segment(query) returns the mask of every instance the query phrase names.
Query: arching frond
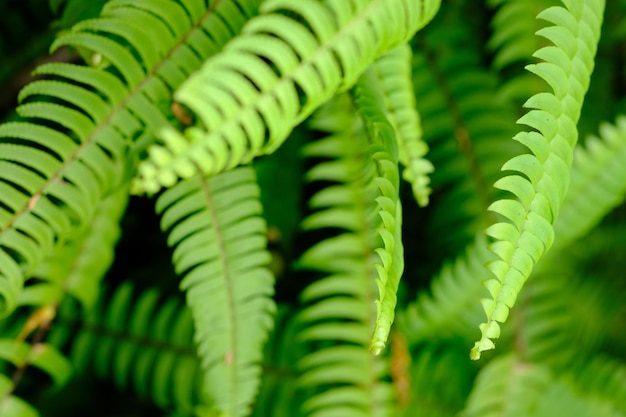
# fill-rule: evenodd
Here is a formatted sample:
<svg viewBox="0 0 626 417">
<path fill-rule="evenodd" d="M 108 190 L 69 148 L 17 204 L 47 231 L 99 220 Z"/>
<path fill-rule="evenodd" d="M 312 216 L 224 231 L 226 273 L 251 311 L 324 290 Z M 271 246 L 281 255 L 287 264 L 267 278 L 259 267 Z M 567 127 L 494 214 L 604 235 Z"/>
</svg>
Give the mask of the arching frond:
<svg viewBox="0 0 626 417">
<path fill-rule="evenodd" d="M 558 265 L 570 265 L 571 258 L 564 262 L 562 256 L 563 251 L 588 232 L 598 221 L 623 200 L 622 196 L 626 189 L 626 174 L 623 162 L 626 150 L 626 119 L 619 118 L 616 125 L 603 124 L 599 138 L 589 138 L 585 147 L 578 145 L 575 150 L 570 186 L 558 220 L 554 227 L 559 238 L 545 259 L 548 266 L 553 262 Z M 446 263 L 437 277 L 433 279 L 429 294 L 420 294 L 416 302 L 408 305 L 398 318 L 401 327 L 411 345 L 439 338 L 459 337 L 468 342 L 474 338 L 473 326 L 480 320 L 480 308 L 474 301 L 482 297 L 484 289 L 476 278 L 490 273 L 485 265 L 497 258 L 485 248 L 485 240 L 479 236 L 477 241 L 453 262 Z M 554 309 L 558 310 L 569 303 L 566 297 L 556 298 L 562 289 L 561 280 L 539 283 L 530 290 L 536 295 L 530 295 L 534 301 L 540 301 L 542 293 L 551 299 Z M 562 342 L 563 330 L 559 335 L 552 334 L 549 340 L 537 335 L 541 342 L 533 342 L 533 359 L 539 359 L 541 349 L 549 349 L 545 344 L 557 347 Z M 553 327 L 542 326 L 543 320 L 539 317 L 536 328 L 546 333 L 559 327 L 558 320 L 552 321 Z M 564 274 L 551 268 L 545 271 L 540 265 L 536 271 L 539 280 L 543 274 Z M 573 317 L 566 311 L 560 311 L 559 318 L 567 314 L 567 321 Z"/>
<path fill-rule="evenodd" d="M 100 199 L 125 182 L 132 173 L 134 161 L 153 137 L 153 133 L 169 124 L 171 93 L 209 56 L 216 52 L 239 31 L 244 20 L 256 13 L 260 0 L 212 2 L 209 8 L 203 0 L 169 1 L 165 2 L 114 0 L 107 3 L 99 18 L 84 21 L 60 35 L 50 49 L 54 50 L 65 46 L 78 49 L 95 67 L 82 66 L 66 63 L 49 63 L 41 66 L 33 73 L 47 77 L 28 84 L 19 95 L 20 106 L 16 110 L 21 120 L 0 125 L 0 162 L 3 166 L 0 185 L 0 316 L 9 314 L 16 305 L 24 282 L 56 244 L 70 238 L 92 219 Z M 137 27 L 151 28 L 146 33 Z"/>
<path fill-rule="evenodd" d="M 496 277 L 488 280 L 485 284 L 492 298 L 482 300 L 488 321 L 480 325 L 481 337 L 472 349 L 471 358 L 479 359 L 481 352 L 495 347 L 493 340 L 500 335 L 499 323 L 506 321 L 508 313 L 524 283 L 531 273 L 534 266 L 554 242 L 554 226 L 569 183 L 569 176 L 577 134 L 576 126 L 594 63 L 594 57 L 600 33 L 604 1 L 566 0 L 565 4 L 567 8 L 557 7 L 547 9 L 538 16 L 555 24 L 538 32 L 556 45 L 540 49 L 535 55 L 545 61 L 528 67 L 529 70 L 546 80 L 552 87 L 554 93 L 540 93 L 532 97 L 525 105 L 532 109 L 518 121 L 537 131 L 519 133 L 514 139 L 526 146 L 532 153 L 518 156 L 504 164 L 503 169 L 520 173 L 510 175 L 496 182 L 494 186 L 512 193 L 518 199 L 501 199 L 492 204 L 489 209 L 503 216 L 507 220 L 489 227 L 487 233 L 496 240 L 489 248 L 501 258 L 488 266 Z"/>
<path fill-rule="evenodd" d="M 180 287 L 187 292 L 187 302 L 193 314 L 195 330 L 195 339 L 204 372 L 205 391 L 210 401 L 218 411 L 234 417 L 248 415 L 259 386 L 263 345 L 272 326 L 275 305 L 272 299 L 274 278 L 267 267 L 271 257 L 266 248 L 266 226 L 261 214 L 259 191 L 252 167 L 243 167 L 208 179 L 199 175 L 176 185 L 161 195 L 157 203 L 157 212 L 162 214 L 161 228 L 168 233 L 168 244 L 175 247 L 173 261 L 177 274 L 184 276 Z"/>
<path fill-rule="evenodd" d="M 373 65 L 372 69 L 380 81 L 386 108 L 389 120 L 395 128 L 398 145 L 399 160 L 404 165 L 403 178 L 410 183 L 417 202 L 420 206 L 427 206 L 430 192 L 428 174 L 432 172 L 434 167 L 425 157 L 428 147 L 422 139 L 422 132 L 420 118 L 415 106 L 415 97 L 413 93 L 411 61 L 412 53 L 410 47 L 406 44 L 393 49 L 376 60 Z"/>
<path fill-rule="evenodd" d="M 140 166 L 140 180 L 136 182 L 138 188 L 154 193 L 164 186 L 170 186 L 174 177 L 186 178 L 194 174 L 193 163 L 201 167 L 203 173 L 211 175 L 251 161 L 254 157 L 274 151 L 287 137 L 293 128 L 333 95 L 352 87 L 363 71 L 381 54 L 406 42 L 433 17 L 439 6 L 439 0 L 361 0 L 348 4 L 334 2 L 272 0 L 262 3 L 261 14 L 247 23 L 242 35 L 228 45 L 223 53 L 210 60 L 176 92 L 175 98 L 189 107 L 199 118 L 200 124 L 189 129 L 183 134 L 173 129 L 162 129 L 163 146 L 154 146 L 150 152 L 150 159 Z"/>
</svg>

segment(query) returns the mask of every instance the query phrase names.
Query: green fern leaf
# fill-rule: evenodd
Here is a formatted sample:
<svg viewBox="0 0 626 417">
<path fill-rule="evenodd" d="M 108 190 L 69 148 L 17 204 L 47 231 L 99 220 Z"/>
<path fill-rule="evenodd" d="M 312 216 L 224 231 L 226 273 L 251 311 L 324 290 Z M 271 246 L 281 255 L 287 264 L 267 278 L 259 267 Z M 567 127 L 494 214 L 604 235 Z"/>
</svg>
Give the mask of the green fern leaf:
<svg viewBox="0 0 626 417">
<path fill-rule="evenodd" d="M 545 61 L 527 68 L 547 81 L 554 93 L 541 93 L 532 97 L 525 105 L 532 109 L 518 121 L 538 131 L 522 132 L 514 138 L 529 148 L 533 154 L 519 155 L 505 163 L 502 170 L 518 171 L 521 175 L 510 175 L 496 182 L 496 187 L 509 191 L 520 200 L 499 200 L 491 206 L 491 210 L 504 216 L 509 221 L 494 224 L 486 232 L 496 240 L 490 248 L 500 259 L 490 264 L 489 268 L 497 276 L 484 283 L 493 299 L 483 299 L 483 307 L 487 315 L 487 321 L 480 325 L 482 335 L 471 351 L 471 359 L 479 359 L 481 352 L 495 347 L 492 339 L 499 337 L 500 329 L 498 322 L 504 322 L 519 292 L 535 265 L 554 242 L 554 225 L 567 189 L 574 148 L 577 140 L 576 125 L 593 66 L 593 61 L 599 37 L 604 5 L 603 0 L 590 2 L 569 0 L 564 2 L 567 8 L 557 7 L 546 9 L 538 16 L 555 24 L 538 32 L 556 45 L 537 50 L 536 56 Z"/>
<path fill-rule="evenodd" d="M 49 338 L 57 346 L 64 346 L 74 334 L 78 324 L 78 332 L 69 349 L 69 357 L 78 374 L 95 373 L 99 378 L 112 380 L 119 389 L 125 390 L 131 388 L 141 397 L 151 399 L 158 407 L 173 408 L 187 415 L 192 414 L 197 406 L 202 405 L 202 372 L 193 342 L 193 322 L 190 312 L 179 297 L 169 297 L 163 301 L 163 295 L 153 287 L 138 293 L 129 282 L 124 282 L 108 297 L 100 296 L 94 307 L 87 311 L 66 300 L 60 307 L 56 324 L 51 330 Z"/>
<path fill-rule="evenodd" d="M 370 348 L 375 355 L 380 354 L 386 343 L 395 314 L 396 296 L 399 283 L 404 267 L 403 248 L 401 236 L 401 208 L 399 196 L 399 180 L 396 136 L 393 128 L 387 118 L 382 89 L 373 69 L 369 69 L 364 73 L 355 86 L 355 101 L 359 112 L 364 119 L 366 132 L 369 137 L 373 172 L 365 174 L 376 189 L 373 194 L 377 205 L 376 211 L 381 220 L 377 229 L 382 245 L 374 249 L 380 260 L 374 264 L 378 274 L 377 284 L 379 295 L 377 302 L 377 317 Z"/>
<path fill-rule="evenodd" d="M 0 186 L 0 316 L 8 315 L 16 306 L 24 283 L 56 243 L 71 239 L 91 221 L 100 200 L 126 182 L 133 173 L 135 161 L 154 138 L 152 133 L 172 123 L 171 110 L 162 108 L 163 102 L 169 107 L 172 91 L 209 56 L 217 52 L 231 38 L 237 34 L 246 19 L 257 12 L 259 0 L 218 2 L 207 8 L 204 0 L 187 0 L 183 2 L 163 2 L 114 0 L 107 3 L 99 18 L 87 20 L 60 34 L 51 49 L 70 47 L 81 51 L 87 61 L 103 61 L 97 68 L 64 63 L 49 63 L 41 66 L 33 73 L 47 77 L 28 84 L 19 95 L 20 106 L 16 110 L 21 120 L 0 125 L 0 160 L 2 167 Z M 150 27 L 150 34 L 134 29 L 138 27 Z M 223 14 L 231 25 L 226 28 L 222 20 Z"/>
<path fill-rule="evenodd" d="M 422 132 L 419 114 L 415 108 L 415 99 L 412 82 L 411 59 L 412 55 L 410 47 L 405 44 L 390 51 L 379 58 L 374 63 L 372 68 L 380 81 L 389 121 L 395 127 L 400 162 L 404 165 L 403 178 L 410 183 L 417 202 L 422 207 L 427 205 L 430 192 L 428 174 L 432 172 L 435 167 L 424 157 L 428 150 L 428 146 L 422 139 Z"/>
<path fill-rule="evenodd" d="M 119 221 L 125 210 L 128 199 L 128 193 L 127 188 L 122 188 L 98 204 L 91 224 L 74 239 L 56 245 L 52 252 L 39 266 L 33 274 L 40 282 L 27 286 L 21 294 L 19 301 L 19 305 L 56 305 L 66 293 L 78 299 L 86 310 L 92 309 L 99 295 L 101 281 L 113 260 L 115 244 L 120 234 Z"/>
<path fill-rule="evenodd" d="M 154 192 L 172 183 L 161 181 L 158 176 L 186 178 L 194 174 L 193 163 L 197 164 L 205 174 L 211 175 L 251 161 L 254 157 L 274 151 L 285 140 L 292 129 L 332 96 L 351 87 L 370 63 L 383 53 L 405 42 L 431 19 L 439 7 L 439 0 L 408 1 L 404 0 L 359 0 L 349 8 L 336 3 L 323 3 L 313 0 L 298 1 L 272 0 L 262 3 L 261 14 L 247 23 L 243 34 L 228 45 L 224 52 L 207 61 L 201 71 L 191 77 L 175 94 L 175 98 L 189 107 L 202 123 L 189 129 L 183 134 L 174 129 L 163 129 L 161 133 L 164 144 L 151 150 L 150 159 L 139 167 L 140 179 L 135 183 L 136 189 Z"/>
<path fill-rule="evenodd" d="M 66 384 L 72 373 L 72 367 L 69 361 L 54 347 L 45 343 L 40 343 L 33 345 L 13 339 L 0 339 L 0 360 L 10 363 L 17 369 L 23 369 L 29 366 L 33 366 L 44 372 L 51 377 L 57 388 L 59 388 Z M 4 375 L 0 373 L 0 391 L 2 394 L 2 401 L 0 401 L 0 413 L 4 416 L 39 415 L 29 404 L 18 397 L 11 395 L 15 388 L 15 379 L 11 380 Z"/>
<path fill-rule="evenodd" d="M 169 233 L 168 244 L 175 247 L 173 260 L 177 273 L 184 276 L 180 287 L 187 291 L 187 301 L 193 315 L 199 354 L 205 373 L 205 391 L 218 410 L 232 417 L 247 415 L 258 389 L 263 344 L 271 327 L 275 305 L 272 299 L 274 278 L 267 268 L 271 257 L 266 249 L 266 226 L 261 214 L 258 189 L 253 169 L 245 167 L 207 179 L 196 177 L 178 184 L 161 195 L 157 203 L 157 211 L 162 214 L 161 228 Z"/>
<path fill-rule="evenodd" d="M 385 271 L 380 256 L 393 256 L 384 245 L 376 229 L 381 222 L 376 198 L 380 196 L 380 190 L 374 180 L 377 176 L 376 164 L 368 147 L 368 135 L 376 130 L 372 125 L 369 130 L 356 116 L 345 95 L 333 100 L 318 111 L 311 122 L 312 127 L 331 133 L 327 137 L 307 145 L 304 150 L 307 157 L 325 159 L 305 174 L 310 182 L 333 181 L 332 185 L 322 189 L 311 198 L 310 205 L 315 211 L 301 223 L 305 230 L 341 230 L 338 235 L 323 240 L 306 251 L 297 262 L 299 268 L 320 272 L 325 276 L 307 287 L 300 296 L 306 305 L 296 320 L 305 325 L 299 333 L 299 340 L 306 346 L 322 346 L 303 357 L 298 364 L 301 373 L 297 382 L 308 398 L 302 405 L 303 414 L 312 416 L 335 415 L 388 415 L 392 411 L 393 391 L 391 385 L 383 380 L 386 373 L 381 357 L 372 357 L 368 350 L 372 341 L 372 333 L 377 323 L 377 314 L 374 308 L 377 280 L 395 271 Z M 385 299 L 385 306 L 379 304 L 378 310 L 387 309 L 389 301 Z M 391 322 L 383 322 L 379 332 L 386 333 L 385 326 Z M 380 339 L 381 345 L 386 338 L 385 334 Z M 385 297 L 383 285 L 380 296 Z M 393 318 L 393 311 L 385 319 Z"/>
<path fill-rule="evenodd" d="M 626 118 L 620 117 L 615 125 L 603 124 L 599 138 L 592 137 L 587 140 L 587 146 L 576 145 L 570 185 L 555 227 L 555 233 L 559 238 L 545 259 L 547 266 L 555 261 L 563 265 L 562 253 L 574 242 L 589 232 L 605 215 L 622 202 L 622 196 L 626 190 L 626 166 L 622 163 L 626 157 Z M 474 277 L 490 274 L 485 265 L 496 259 L 494 254 L 487 250 L 485 241 L 481 233 L 462 255 L 452 262 L 446 262 L 438 275 L 433 279 L 429 294 L 423 293 L 400 314 L 398 321 L 411 346 L 440 338 L 460 337 L 470 343 L 474 336 L 472 329 L 479 321 L 480 308 L 474 301 L 483 295 L 484 289 Z M 540 293 L 551 291 L 555 294 L 562 288 L 561 281 L 535 284 L 534 291 Z M 555 274 L 555 271 L 544 271 L 539 265 L 532 274 Z M 557 311 L 567 300 L 555 299 Z M 532 349 L 540 352 L 540 347 L 536 342 Z M 537 360 L 541 359 L 538 354 L 531 357 Z M 545 309 L 538 307 L 542 314 Z M 534 298 L 543 298 L 537 294 Z M 545 341 L 549 344 L 555 340 Z"/>
</svg>

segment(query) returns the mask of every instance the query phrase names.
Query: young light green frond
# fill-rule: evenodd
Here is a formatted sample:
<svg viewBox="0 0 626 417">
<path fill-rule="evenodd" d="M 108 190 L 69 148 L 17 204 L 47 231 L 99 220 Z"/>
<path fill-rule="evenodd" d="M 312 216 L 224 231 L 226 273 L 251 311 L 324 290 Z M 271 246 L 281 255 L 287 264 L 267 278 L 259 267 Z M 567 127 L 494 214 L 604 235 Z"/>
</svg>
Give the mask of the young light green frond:
<svg viewBox="0 0 626 417">
<path fill-rule="evenodd" d="M 556 7 L 547 9 L 538 16 L 556 25 L 537 32 L 555 44 L 538 50 L 535 56 L 544 61 L 527 68 L 545 80 L 552 87 L 553 93 L 540 93 L 530 98 L 526 104 L 531 110 L 518 121 L 536 130 L 518 133 L 514 139 L 526 146 L 533 153 L 517 156 L 504 164 L 503 170 L 516 171 L 522 175 L 514 174 L 497 181 L 495 186 L 514 194 L 519 200 L 508 199 L 496 201 L 489 209 L 508 220 L 488 227 L 487 233 L 496 240 L 490 248 L 500 259 L 489 264 L 489 269 L 498 277 L 487 280 L 485 284 L 492 298 L 482 301 L 488 320 L 480 326 L 482 336 L 472 349 L 471 357 L 478 360 L 481 352 L 495 347 L 492 340 L 500 336 L 499 323 L 506 321 L 508 313 L 524 283 L 543 254 L 551 247 L 554 240 L 554 224 L 559 214 L 561 203 L 568 189 L 569 177 L 577 135 L 576 126 L 593 67 L 604 7 L 604 1 L 569 0 L 564 2 L 568 8 Z"/>
<path fill-rule="evenodd" d="M 168 233 L 168 244 L 175 247 L 173 261 L 177 273 L 182 276 L 181 287 L 187 294 L 187 302 L 194 317 L 195 337 L 204 372 L 205 392 L 217 410 L 230 416 L 237 417 L 248 415 L 260 382 L 263 345 L 272 326 L 275 305 L 272 299 L 274 279 L 267 267 L 271 257 L 267 250 L 266 226 L 261 214 L 260 196 L 253 169 L 248 166 L 206 179 L 198 176 L 179 183 L 161 195 L 157 203 L 157 211 L 162 214 L 161 228 Z"/>
<path fill-rule="evenodd" d="M 373 163 L 365 170 L 373 170 L 369 173 L 370 186 L 375 187 L 376 212 L 380 219 L 377 229 L 381 244 L 374 250 L 380 259 L 374 264 L 378 274 L 376 282 L 380 298 L 376 301 L 377 317 L 371 345 L 372 352 L 377 355 L 381 353 L 386 343 L 394 319 L 398 285 L 404 269 L 404 254 L 401 233 L 401 224 L 402 218 L 399 194 L 398 145 L 394 129 L 387 118 L 383 91 L 374 69 L 370 68 L 361 77 L 354 88 L 355 100 L 359 114 L 363 117 L 365 130 L 370 142 L 368 154 Z"/>
<path fill-rule="evenodd" d="M 575 150 L 570 187 L 565 198 L 559 217 L 555 225 L 555 233 L 559 238 L 546 256 L 546 261 L 552 260 L 562 265 L 562 251 L 579 238 L 587 234 L 590 229 L 615 206 L 621 203 L 626 181 L 624 161 L 626 149 L 626 119 L 619 117 L 615 125 L 603 124 L 599 138 L 589 138 L 585 147 L 578 145 Z M 484 265 L 494 260 L 495 256 L 487 250 L 485 240 L 479 236 L 477 241 L 467 249 L 465 254 L 452 263 L 446 263 L 437 277 L 433 279 L 430 294 L 421 294 L 416 302 L 409 305 L 398 318 L 398 322 L 410 345 L 417 344 L 439 338 L 460 337 L 469 342 L 475 337 L 472 330 L 480 319 L 481 309 L 474 301 L 483 297 L 484 289 L 474 277 L 490 274 Z M 555 298 L 562 288 L 561 280 L 550 280 L 542 284 L 537 283 L 531 289 L 536 295 L 531 298 L 538 301 L 542 298 L 539 294 L 551 294 L 546 296 L 552 298 L 553 310 L 560 312 L 559 317 L 563 317 L 564 307 L 569 301 L 562 298 Z M 533 358 L 539 359 L 548 347 L 540 346 L 538 342 L 532 342 Z M 540 328 L 545 320 L 542 315 L 536 319 Z M 553 338 L 544 342 L 560 348 Z M 559 322 L 551 321 L 553 330 L 559 326 Z M 532 314 L 533 306 L 522 314 Z M 541 275 L 545 274 L 540 267 L 536 272 Z M 548 275 L 556 275 L 554 271 L 548 271 Z M 539 280 L 544 281 L 543 276 L 538 276 Z"/>
<path fill-rule="evenodd" d="M 408 40 L 433 17 L 439 6 L 439 0 L 360 0 L 347 7 L 334 2 L 272 0 L 262 3 L 261 15 L 247 22 L 242 35 L 228 45 L 224 52 L 207 61 L 201 71 L 191 77 L 175 92 L 175 98 L 193 111 L 201 122 L 184 133 L 172 128 L 163 129 L 161 134 L 164 144 L 156 146 L 150 151 L 150 159 L 140 166 L 136 188 L 152 192 L 171 185 L 169 179 L 175 177 L 186 178 L 193 175 L 193 163 L 199 165 L 205 174 L 210 175 L 250 162 L 254 157 L 272 152 L 281 145 L 294 127 L 332 96 L 353 86 L 360 75 L 378 56 Z"/>
<path fill-rule="evenodd" d="M 412 53 L 410 47 L 406 44 L 393 49 L 376 60 L 371 67 L 380 81 L 389 121 L 395 127 L 400 162 L 404 165 L 403 178 L 410 183 L 417 202 L 422 207 L 428 204 L 429 195 L 431 191 L 428 185 L 430 181 L 428 174 L 432 172 L 435 167 L 424 157 L 428 151 L 428 147 L 422 139 L 422 132 L 420 118 L 415 106 L 415 97 L 413 93 L 412 74 Z"/>
<path fill-rule="evenodd" d="M 58 324 L 52 328 L 49 338 L 58 346 L 63 346 L 78 323 L 78 333 L 69 350 L 69 357 L 77 373 L 86 374 L 94 370 L 98 377 L 112 380 L 119 389 L 133 389 L 140 397 L 152 399 L 159 407 L 176 409 L 190 416 L 197 404 L 202 404 L 202 372 L 193 342 L 193 322 L 190 312 L 177 296 L 165 299 L 154 287 L 138 293 L 128 281 L 116 288 L 111 297 L 100 296 L 94 308 L 87 312 L 73 303 L 63 303 L 58 314 Z"/>
<path fill-rule="evenodd" d="M 382 262 L 375 249 L 383 247 L 376 230 L 381 221 L 376 203 L 380 191 L 372 181 L 376 176 L 374 162 L 368 149 L 367 129 L 360 123 L 349 102 L 333 100 L 316 114 L 311 123 L 313 127 L 329 126 L 331 135 L 305 146 L 306 157 L 325 159 L 313 167 L 307 176 L 310 181 L 328 181 L 327 172 L 341 173 L 332 179 L 336 184 L 323 188 L 311 198 L 311 206 L 315 211 L 301 223 L 306 230 L 324 229 L 341 231 L 337 236 L 327 238 L 308 249 L 297 262 L 299 268 L 324 273 L 323 277 L 309 285 L 301 294 L 301 301 L 306 305 L 296 319 L 305 326 L 299 333 L 299 340 L 306 346 L 310 346 L 298 366 L 302 373 L 297 382 L 308 398 L 302 405 L 302 413 L 308 416 L 353 415 L 390 416 L 393 409 L 393 390 L 391 385 L 383 380 L 386 374 L 383 359 L 368 352 L 376 322 L 376 282 L 379 273 L 374 264 Z"/>
<path fill-rule="evenodd" d="M 47 63 L 33 72 L 46 78 L 31 82 L 18 94 L 21 105 L 16 110 L 20 120 L 0 125 L 0 160 L 3 169 L 0 189 L 0 317 L 9 314 L 15 307 L 24 282 L 57 243 L 73 238 L 93 217 L 99 200 L 119 187 L 133 174 L 135 160 L 153 139 L 153 132 L 176 122 L 171 109 L 171 93 L 211 55 L 215 53 L 239 31 L 244 21 L 256 12 L 260 0 L 242 1 L 222 1 L 207 9 L 204 1 L 162 2 L 117 0 L 108 2 L 99 18 L 84 21 L 60 35 L 50 49 L 68 47 L 77 49 L 92 67 L 65 63 Z M 138 27 L 150 27 L 150 31 L 137 30 Z M 222 19 L 230 23 L 226 28 Z"/>
</svg>

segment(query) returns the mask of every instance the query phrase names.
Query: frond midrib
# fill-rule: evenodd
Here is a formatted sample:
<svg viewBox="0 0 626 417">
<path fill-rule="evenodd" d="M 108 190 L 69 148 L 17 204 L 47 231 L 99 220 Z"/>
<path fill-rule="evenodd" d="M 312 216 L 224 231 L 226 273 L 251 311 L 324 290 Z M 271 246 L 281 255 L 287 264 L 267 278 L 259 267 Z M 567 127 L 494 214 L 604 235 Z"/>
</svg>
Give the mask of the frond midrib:
<svg viewBox="0 0 626 417">
<path fill-rule="evenodd" d="M 215 237 L 218 242 L 217 246 L 219 250 L 219 259 L 222 273 L 218 276 L 223 282 L 226 294 L 226 303 L 228 307 L 228 319 L 230 323 L 229 336 L 229 353 L 233 355 L 237 354 L 233 349 L 239 346 L 237 339 L 238 322 L 235 311 L 237 304 L 233 293 L 232 284 L 233 278 L 230 273 L 228 253 L 224 244 L 224 236 L 217 212 L 213 203 L 213 198 L 207 178 L 202 176 L 200 168 L 196 167 L 197 171 L 197 175 L 200 179 L 203 195 L 207 203 L 207 212 L 211 219 L 211 224 Z M 236 370 L 236 366 L 230 366 L 229 381 L 228 386 L 230 390 L 230 398 L 238 398 L 238 379 Z M 234 400 L 229 402 L 233 408 L 229 411 L 232 416 L 236 416 L 236 406 L 239 402 Z M 236 364 L 239 358 L 235 357 L 231 360 Z"/>
</svg>

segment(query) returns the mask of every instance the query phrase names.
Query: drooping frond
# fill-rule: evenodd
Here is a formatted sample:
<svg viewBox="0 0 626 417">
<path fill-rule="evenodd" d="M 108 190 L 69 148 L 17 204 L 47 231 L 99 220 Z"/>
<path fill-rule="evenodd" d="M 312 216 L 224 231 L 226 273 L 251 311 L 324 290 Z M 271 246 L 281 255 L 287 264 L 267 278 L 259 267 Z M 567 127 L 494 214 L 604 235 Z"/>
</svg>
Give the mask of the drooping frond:
<svg viewBox="0 0 626 417">
<path fill-rule="evenodd" d="M 504 164 L 503 170 L 518 172 L 495 182 L 496 187 L 511 192 L 518 199 L 501 199 L 492 204 L 490 210 L 503 216 L 507 220 L 488 227 L 487 233 L 496 240 L 490 248 L 500 259 L 491 263 L 489 267 L 496 277 L 488 280 L 485 284 L 492 298 L 482 300 L 488 321 L 480 325 L 481 337 L 472 349 L 471 358 L 478 359 L 482 351 L 495 348 L 492 340 L 500 335 L 499 323 L 506 321 L 508 313 L 524 283 L 543 254 L 551 247 L 554 240 L 554 224 L 558 216 L 562 202 L 568 188 L 570 170 L 577 138 L 576 125 L 594 64 L 594 57 L 600 33 L 604 1 L 565 0 L 566 7 L 553 7 L 542 12 L 539 17 L 556 24 L 537 32 L 555 44 L 541 49 L 534 55 L 544 61 L 527 68 L 547 81 L 553 89 L 553 93 L 540 93 L 532 97 L 525 106 L 532 109 L 518 121 L 537 131 L 522 132 L 514 137 L 533 153 L 517 156 Z"/>
<path fill-rule="evenodd" d="M 0 316 L 9 314 L 16 305 L 24 282 L 56 244 L 70 238 L 91 220 L 101 198 L 127 180 L 133 170 L 132 166 L 137 156 L 152 139 L 154 132 L 169 124 L 171 93 L 209 56 L 216 52 L 239 31 L 244 21 L 256 12 L 260 0 L 212 2 L 211 8 L 202 0 L 170 1 L 166 2 L 114 0 L 107 3 L 99 18 L 83 21 L 59 37 L 52 46 L 52 51 L 64 46 L 78 49 L 96 67 L 82 66 L 66 63 L 51 63 L 40 66 L 34 73 L 47 78 L 29 83 L 19 94 L 20 105 L 16 110 L 21 120 L 0 125 L 0 310 Z M 138 27 L 151 28 L 146 33 Z"/>
<path fill-rule="evenodd" d="M 369 139 L 368 155 L 372 162 L 366 169 L 366 178 L 372 182 L 366 185 L 377 188 L 372 194 L 375 198 L 376 206 L 376 214 L 380 217 L 376 229 L 382 243 L 375 250 L 379 258 L 375 265 L 378 275 L 376 282 L 380 298 L 376 301 L 377 317 L 371 345 L 372 352 L 376 355 L 380 354 L 386 343 L 395 314 L 398 285 L 404 269 L 404 255 L 401 232 L 402 215 L 399 194 L 399 182 L 397 141 L 394 129 L 387 118 L 383 91 L 374 69 L 369 69 L 359 79 L 354 89 L 355 99 L 358 111 L 363 118 L 365 131 Z"/>
<path fill-rule="evenodd" d="M 622 196 L 626 190 L 626 174 L 623 162 L 626 157 L 626 119 L 619 117 L 616 125 L 602 124 L 599 138 L 589 138 L 585 147 L 578 145 L 575 150 L 570 187 L 555 227 L 559 239 L 546 257 L 546 262 L 553 260 L 559 265 L 569 265 L 572 260 L 564 261 L 561 255 L 572 243 L 589 232 L 606 214 L 623 200 Z M 409 304 L 400 315 L 398 321 L 411 346 L 440 338 L 459 337 L 468 342 L 475 337 L 472 328 L 480 319 L 480 308 L 474 301 L 482 297 L 484 289 L 476 278 L 491 273 L 485 266 L 496 257 L 486 249 L 484 238 L 480 237 L 471 246 L 453 262 L 445 264 L 438 276 L 433 279 L 429 294 L 421 293 L 416 302 Z M 562 288 L 561 279 L 556 279 L 543 284 L 538 283 L 531 288 L 529 296 L 533 302 L 540 302 L 544 296 L 551 300 L 551 307 L 536 308 L 522 306 L 522 314 L 536 315 L 536 325 L 530 325 L 528 331 L 542 333 L 528 336 L 532 341 L 530 357 L 536 360 L 541 358 L 541 353 L 550 350 L 554 353 L 570 340 L 563 339 L 564 333 L 554 334 L 561 319 L 572 320 L 572 315 L 563 308 L 573 302 L 564 296 L 557 297 Z M 547 327 L 542 325 L 546 308 L 558 312 Z M 536 272 L 542 280 L 541 275 L 561 275 L 566 272 L 552 269 L 545 271 L 540 265 Z"/>
<path fill-rule="evenodd" d="M 65 346 L 72 334 L 72 328 L 78 327 L 78 332 L 69 349 L 69 358 L 78 374 L 95 373 L 99 378 L 112 380 L 119 389 L 131 389 L 141 397 L 153 400 L 161 408 L 174 408 L 189 415 L 204 402 L 202 392 L 203 383 L 200 365 L 193 342 L 193 322 L 190 312 L 176 296 L 164 300 L 160 292 L 153 288 L 138 293 L 130 283 L 124 283 L 114 291 L 110 297 L 100 297 L 95 306 L 85 315 L 84 310 L 71 303 L 64 303 L 59 311 L 57 323 L 50 332 L 50 339 L 57 347 Z"/>
<path fill-rule="evenodd" d="M 350 3 L 335 2 L 270 0 L 261 5 L 262 14 L 247 23 L 242 35 L 228 45 L 224 51 L 208 61 L 199 72 L 188 79 L 175 93 L 176 100 L 188 106 L 199 117 L 200 125 L 189 128 L 184 134 L 174 129 L 162 129 L 164 145 L 152 147 L 149 159 L 139 167 L 140 179 L 135 183 L 138 189 L 155 192 L 163 186 L 170 186 L 176 177 L 186 178 L 194 174 L 194 163 L 201 167 L 204 174 L 211 175 L 251 161 L 254 157 L 271 152 L 281 145 L 293 128 L 332 96 L 353 86 L 363 71 L 381 54 L 406 42 L 434 16 L 441 0 L 361 0 Z"/>
<path fill-rule="evenodd" d="M 381 221 L 376 208 L 377 187 L 372 186 L 373 162 L 369 153 L 366 132 L 352 110 L 348 111 L 344 102 L 335 99 L 321 109 L 311 123 L 312 127 L 331 133 L 330 135 L 307 146 L 304 151 L 308 157 L 326 159 L 313 167 L 306 175 L 308 181 L 321 182 L 332 181 L 332 185 L 325 187 L 311 198 L 310 205 L 315 211 L 302 222 L 304 230 L 339 230 L 338 235 L 324 239 L 305 252 L 297 263 L 300 268 L 321 273 L 323 277 L 307 287 L 300 296 L 306 306 L 297 319 L 304 325 L 299 335 L 300 341 L 308 346 L 310 352 L 298 363 L 302 373 L 297 383 L 305 390 L 308 398 L 302 405 L 303 415 L 318 416 L 332 415 L 385 416 L 391 415 L 393 396 L 392 385 L 382 380 L 386 374 L 383 359 L 368 352 L 377 317 L 374 304 L 377 299 L 376 281 L 379 277 L 375 265 L 380 259 L 376 249 L 380 242 L 375 230 Z"/>
<path fill-rule="evenodd" d="M 372 69 L 380 81 L 386 108 L 389 120 L 395 128 L 398 145 L 399 160 L 404 165 L 403 178 L 410 183 L 417 202 L 422 207 L 428 204 L 429 195 L 431 191 L 428 185 L 430 181 L 428 174 L 434 170 L 433 165 L 424 157 L 428 151 L 428 147 L 422 139 L 422 132 L 420 118 L 415 106 L 415 96 L 413 92 L 411 63 L 412 53 L 410 47 L 406 44 L 393 49 L 376 60 L 373 65 Z"/>
<path fill-rule="evenodd" d="M 266 227 L 259 198 L 259 190 L 252 167 L 243 167 L 208 179 L 199 175 L 179 183 L 161 195 L 157 202 L 157 212 L 162 214 L 161 228 L 168 233 L 168 245 L 175 246 L 173 261 L 177 274 L 182 275 L 181 288 L 187 292 L 187 302 L 194 317 L 195 337 L 204 372 L 205 392 L 218 411 L 234 417 L 247 416 L 259 386 L 263 346 L 273 322 L 272 317 L 276 307 L 272 299 L 274 279 L 267 267 L 271 257 L 267 250 Z"/>
</svg>

